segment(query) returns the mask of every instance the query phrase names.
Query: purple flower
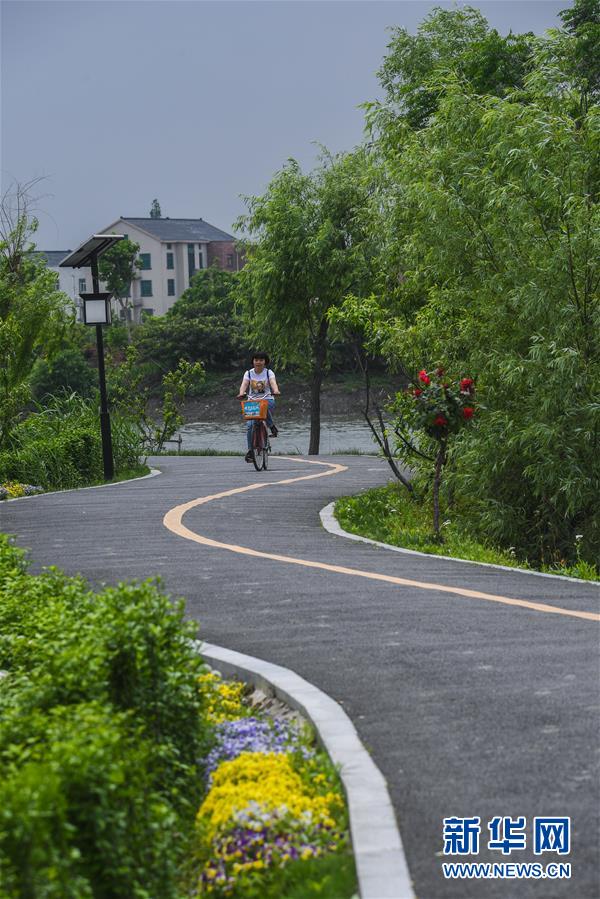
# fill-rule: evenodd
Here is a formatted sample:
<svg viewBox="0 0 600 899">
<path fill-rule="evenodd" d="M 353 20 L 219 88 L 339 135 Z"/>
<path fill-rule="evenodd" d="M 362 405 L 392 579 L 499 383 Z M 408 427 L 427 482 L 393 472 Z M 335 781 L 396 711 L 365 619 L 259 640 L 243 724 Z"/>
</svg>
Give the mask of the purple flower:
<svg viewBox="0 0 600 899">
<path fill-rule="evenodd" d="M 42 486 L 30 485 L 26 485 L 24 488 L 24 495 L 29 496 L 44 492 Z"/>
<path fill-rule="evenodd" d="M 306 759 L 312 758 L 315 754 L 303 744 L 301 735 L 297 727 L 277 719 L 263 720 L 253 717 L 249 717 L 230 721 L 224 721 L 215 726 L 216 744 L 209 753 L 205 761 L 206 776 L 209 782 L 213 773 L 221 762 L 231 760 L 246 752 L 281 753 L 291 753 L 298 752 Z"/>
</svg>

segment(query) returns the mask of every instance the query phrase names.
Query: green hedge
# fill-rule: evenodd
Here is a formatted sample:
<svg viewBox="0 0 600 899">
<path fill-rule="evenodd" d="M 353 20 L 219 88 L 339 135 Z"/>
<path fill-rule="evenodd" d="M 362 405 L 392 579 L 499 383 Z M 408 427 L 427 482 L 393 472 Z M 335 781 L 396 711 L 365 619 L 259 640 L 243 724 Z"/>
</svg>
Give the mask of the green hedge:
<svg viewBox="0 0 600 899">
<path fill-rule="evenodd" d="M 178 870 L 203 789 L 197 760 L 203 756 L 206 734 L 197 679 L 203 664 L 190 645 L 195 628 L 184 622 L 182 605 L 173 604 L 153 582 L 122 584 L 95 595 L 81 578 L 69 578 L 54 568 L 38 576 L 29 576 L 22 552 L 0 534 L 0 668 L 8 673 L 0 681 L 0 899 L 84 899 L 179 898 Z"/>
</svg>

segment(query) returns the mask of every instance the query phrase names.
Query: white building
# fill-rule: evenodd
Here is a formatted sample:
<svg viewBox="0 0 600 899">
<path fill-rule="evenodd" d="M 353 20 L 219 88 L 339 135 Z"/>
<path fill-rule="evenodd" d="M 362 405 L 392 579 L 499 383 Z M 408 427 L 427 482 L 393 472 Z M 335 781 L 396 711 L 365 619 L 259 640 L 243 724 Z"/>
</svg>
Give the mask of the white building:
<svg viewBox="0 0 600 899">
<path fill-rule="evenodd" d="M 142 310 L 148 314 L 163 315 L 190 285 L 190 281 L 196 271 L 214 265 L 229 271 L 238 271 L 242 266 L 242 260 L 235 248 L 235 237 L 199 219 L 143 218 L 121 217 L 98 233 L 117 233 L 140 245 L 139 257 L 142 265 L 132 286 L 133 319 L 139 322 Z"/>
<path fill-rule="evenodd" d="M 238 271 L 244 263 L 235 246 L 235 237 L 200 219 L 186 219 L 121 217 L 96 233 L 103 234 L 113 233 L 121 234 L 140 246 L 139 255 L 141 266 L 131 286 L 131 306 L 130 317 L 135 321 L 140 322 L 142 310 L 149 315 L 164 315 L 190 285 L 190 280 L 196 271 L 214 265 L 229 271 Z M 46 259 L 48 267 L 57 272 L 60 288 L 80 306 L 79 293 L 93 291 L 91 269 L 61 269 L 58 264 L 72 251 L 39 251 Z M 115 303 L 115 313 L 120 312 L 120 306 Z"/>
</svg>

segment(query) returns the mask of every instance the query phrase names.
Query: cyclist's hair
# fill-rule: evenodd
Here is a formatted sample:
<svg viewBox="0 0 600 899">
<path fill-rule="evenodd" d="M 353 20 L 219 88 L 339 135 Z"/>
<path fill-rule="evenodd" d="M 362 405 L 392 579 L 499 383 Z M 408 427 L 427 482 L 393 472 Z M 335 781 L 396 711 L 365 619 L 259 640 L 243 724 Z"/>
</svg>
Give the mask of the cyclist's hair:
<svg viewBox="0 0 600 899">
<path fill-rule="evenodd" d="M 251 363 L 256 359 L 264 359 L 267 368 L 270 364 L 270 358 L 267 353 L 257 351 L 252 354 L 251 359 Z"/>
</svg>

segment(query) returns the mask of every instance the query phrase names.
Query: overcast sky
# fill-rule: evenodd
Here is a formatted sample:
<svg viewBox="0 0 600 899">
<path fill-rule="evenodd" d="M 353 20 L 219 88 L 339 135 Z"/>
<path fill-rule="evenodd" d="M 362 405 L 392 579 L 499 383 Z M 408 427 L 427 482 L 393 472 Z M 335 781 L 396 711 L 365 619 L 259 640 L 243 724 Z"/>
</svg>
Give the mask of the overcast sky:
<svg viewBox="0 0 600 899">
<path fill-rule="evenodd" d="M 314 163 L 316 140 L 334 151 L 350 149 L 362 140 L 363 114 L 358 105 L 379 95 L 376 75 L 389 41 L 388 26 L 401 25 L 413 32 L 431 8 L 453 4 L 391 0 L 270 0 L 223 0 L 214 3 L 201 0 L 42 0 L 2 0 L 1 163 L 3 188 L 12 178 L 22 182 L 41 176 L 38 245 L 42 249 L 70 249 L 120 216 L 148 216 L 152 198 L 158 197 L 164 217 L 201 217 L 228 232 L 245 207 L 239 195 L 262 193 L 273 173 L 292 155 L 308 168 Z M 541 32 L 560 23 L 557 15 L 571 0 L 505 0 L 473 2 L 500 32 Z"/>
</svg>

